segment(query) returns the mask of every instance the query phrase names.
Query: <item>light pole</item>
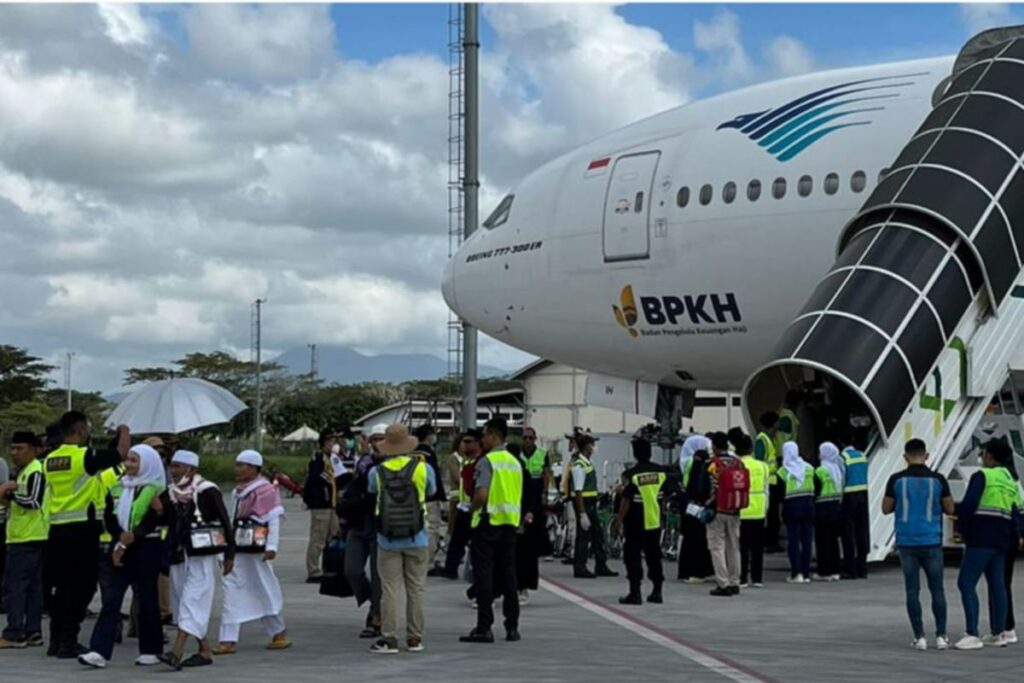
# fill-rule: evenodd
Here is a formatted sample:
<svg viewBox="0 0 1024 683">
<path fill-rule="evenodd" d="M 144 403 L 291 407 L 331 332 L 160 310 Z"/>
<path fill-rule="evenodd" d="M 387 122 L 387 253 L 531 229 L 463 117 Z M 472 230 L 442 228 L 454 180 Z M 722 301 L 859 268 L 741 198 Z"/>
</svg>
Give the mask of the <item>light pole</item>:
<svg viewBox="0 0 1024 683">
<path fill-rule="evenodd" d="M 258 452 L 262 447 L 262 389 L 261 366 L 261 308 L 267 299 L 256 299 L 253 304 L 253 342 L 255 357 L 256 375 L 255 420 L 255 447 Z"/>
<path fill-rule="evenodd" d="M 478 228 L 478 193 L 479 189 L 478 168 L 478 59 L 479 53 L 478 18 L 478 6 L 473 3 L 464 3 L 465 22 L 463 40 L 465 63 L 464 75 L 464 146 L 464 238 L 468 238 Z M 463 396 L 462 415 L 463 429 L 477 428 L 477 330 L 468 323 L 463 322 Z"/>
<path fill-rule="evenodd" d="M 318 359 L 317 344 L 308 344 L 307 346 L 310 350 L 310 377 L 312 381 L 316 381 L 318 373 Z"/>
<path fill-rule="evenodd" d="M 71 412 L 72 408 L 71 366 L 72 359 L 75 354 L 69 351 L 65 355 L 64 380 L 66 395 L 66 410 Z"/>
</svg>

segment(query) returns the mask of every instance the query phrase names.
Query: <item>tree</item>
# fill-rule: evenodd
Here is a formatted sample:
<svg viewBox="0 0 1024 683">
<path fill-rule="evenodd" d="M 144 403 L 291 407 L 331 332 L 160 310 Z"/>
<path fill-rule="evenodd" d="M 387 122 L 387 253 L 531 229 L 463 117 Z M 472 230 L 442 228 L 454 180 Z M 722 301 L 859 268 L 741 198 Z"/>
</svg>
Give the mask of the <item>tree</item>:
<svg viewBox="0 0 1024 683">
<path fill-rule="evenodd" d="M 25 349 L 8 345 L 0 345 L 0 409 L 17 402 L 32 401 L 36 393 L 43 389 L 47 383 L 46 375 L 55 367 L 42 362 L 40 358 L 30 355 Z"/>
</svg>

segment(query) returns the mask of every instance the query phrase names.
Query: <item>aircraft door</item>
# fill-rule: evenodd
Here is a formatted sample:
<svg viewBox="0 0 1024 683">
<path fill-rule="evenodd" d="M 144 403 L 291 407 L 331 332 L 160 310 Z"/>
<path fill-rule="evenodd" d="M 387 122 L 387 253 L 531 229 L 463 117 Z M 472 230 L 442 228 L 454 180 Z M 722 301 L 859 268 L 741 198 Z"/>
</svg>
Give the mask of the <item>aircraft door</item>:
<svg viewBox="0 0 1024 683">
<path fill-rule="evenodd" d="M 650 205 L 652 197 L 654 179 L 661 152 L 655 151 L 622 156 L 616 160 L 610 177 L 606 198 L 603 228 L 603 250 L 605 262 L 648 258 L 650 251 Z"/>
</svg>

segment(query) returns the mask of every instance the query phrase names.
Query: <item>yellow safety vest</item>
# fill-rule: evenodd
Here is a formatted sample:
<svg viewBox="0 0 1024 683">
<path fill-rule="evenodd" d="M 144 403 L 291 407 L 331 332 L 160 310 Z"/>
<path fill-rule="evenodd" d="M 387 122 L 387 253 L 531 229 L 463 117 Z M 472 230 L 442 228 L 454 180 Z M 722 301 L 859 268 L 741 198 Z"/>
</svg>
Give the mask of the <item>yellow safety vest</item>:
<svg viewBox="0 0 1024 683">
<path fill-rule="evenodd" d="M 518 527 L 521 519 L 521 502 L 523 482 L 522 468 L 518 459 L 506 450 L 489 452 L 485 457 L 491 465 L 492 473 L 486 506 L 490 526 L 507 526 Z M 471 522 L 472 529 L 478 527 L 482 517 L 481 509 L 477 509 L 473 514 Z"/>
<path fill-rule="evenodd" d="M 578 464 L 582 469 L 585 475 L 583 490 L 580 493 L 583 498 L 597 498 L 599 494 L 596 471 L 589 459 L 581 456 L 574 459 L 571 464 L 573 468 Z"/>
<path fill-rule="evenodd" d="M 767 517 L 767 500 L 766 489 L 770 474 L 769 465 L 765 462 L 759 461 L 752 456 L 748 455 L 740 457 L 743 464 L 750 474 L 749 504 L 741 510 L 740 515 L 741 520 L 761 520 Z"/>
<path fill-rule="evenodd" d="M 39 509 L 26 509 L 16 503 L 11 504 L 10 515 L 7 523 L 6 540 L 8 544 L 14 544 L 48 540 L 49 521 L 44 488 L 44 498 Z M 28 482 L 31 476 L 36 473 L 43 474 L 42 462 L 34 459 L 21 470 L 16 477 L 17 487 L 17 494 L 22 497 L 28 496 Z"/>
<path fill-rule="evenodd" d="M 762 444 L 765 452 L 765 457 L 764 462 L 769 466 L 769 483 L 774 486 L 778 481 L 777 471 L 779 465 L 778 460 L 778 451 L 771 437 L 766 432 L 760 432 L 755 439 Z"/>
<path fill-rule="evenodd" d="M 96 477 L 98 495 L 97 493 L 96 506 L 97 510 L 105 509 L 107 494 L 114 491 L 117 484 L 124 472 L 123 465 L 118 465 L 99 472 Z M 100 544 L 107 544 L 113 542 L 113 538 L 108 532 L 104 524 L 100 537 Z M 116 510 L 118 500 L 115 498 L 113 502 Z M 119 493 L 121 489 L 117 489 Z"/>
<path fill-rule="evenodd" d="M 87 449 L 83 447 L 64 444 L 46 456 L 43 466 L 48 486 L 48 509 L 51 527 L 74 523 L 86 522 L 90 520 L 90 510 L 95 508 L 97 479 L 86 472 L 84 462 Z"/>
<path fill-rule="evenodd" d="M 798 442 L 799 424 L 799 420 L 794 411 L 788 408 L 783 408 L 779 410 L 779 421 L 775 441 L 776 451 L 781 454 L 784 442 L 791 441 Z M 782 420 L 788 419 L 791 427 L 791 431 L 784 431 L 782 428 Z"/>
<path fill-rule="evenodd" d="M 420 462 L 414 467 L 412 480 L 417 490 L 418 499 L 423 509 L 424 530 L 429 528 L 429 522 L 426 508 L 427 466 L 424 462 Z M 380 466 L 395 472 L 401 471 L 412 458 L 407 455 L 393 456 L 382 462 Z M 376 513 L 379 517 L 381 495 L 377 496 Z M 379 491 L 381 482 L 379 472 L 377 483 Z"/>
<path fill-rule="evenodd" d="M 658 496 L 667 476 L 664 472 L 648 471 L 632 475 L 631 482 L 639 492 L 644 513 L 644 530 L 649 531 L 661 528 L 661 508 Z"/>
</svg>

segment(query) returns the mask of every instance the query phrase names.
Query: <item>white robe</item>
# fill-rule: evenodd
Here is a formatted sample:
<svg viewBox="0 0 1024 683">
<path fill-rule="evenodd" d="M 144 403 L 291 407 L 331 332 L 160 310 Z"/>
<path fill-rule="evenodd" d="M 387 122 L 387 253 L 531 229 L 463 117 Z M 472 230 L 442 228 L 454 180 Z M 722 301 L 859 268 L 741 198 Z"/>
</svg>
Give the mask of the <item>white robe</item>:
<svg viewBox="0 0 1024 683">
<path fill-rule="evenodd" d="M 192 557 L 187 556 L 184 562 L 171 566 L 170 570 L 172 611 L 178 628 L 192 636 L 202 639 L 206 637 L 213 605 L 217 577 L 220 572 L 220 556 L 212 555 Z"/>
<path fill-rule="evenodd" d="M 272 563 L 264 561 L 262 554 L 250 553 L 236 553 L 233 572 L 223 577 L 223 599 L 222 624 L 238 624 L 280 614 L 283 609 L 283 598 L 280 585 L 272 567 Z M 272 512 L 268 519 L 257 519 L 269 525 L 267 550 L 277 551 L 280 533 L 280 523 L 283 510 Z M 232 492 L 232 509 L 237 510 L 237 494 Z M 243 495 L 249 491 L 248 487 L 243 490 Z"/>
</svg>

